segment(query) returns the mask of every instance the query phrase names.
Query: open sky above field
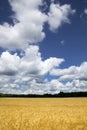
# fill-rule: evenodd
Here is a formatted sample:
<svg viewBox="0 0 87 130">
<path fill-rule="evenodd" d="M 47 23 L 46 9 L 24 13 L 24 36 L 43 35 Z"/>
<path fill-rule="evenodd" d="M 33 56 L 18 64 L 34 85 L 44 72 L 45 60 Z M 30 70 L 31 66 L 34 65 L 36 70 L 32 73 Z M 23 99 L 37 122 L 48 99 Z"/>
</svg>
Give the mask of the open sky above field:
<svg viewBox="0 0 87 130">
<path fill-rule="evenodd" d="M 0 93 L 6 93 L 25 94 L 32 93 L 36 94 L 51 93 L 53 94 L 62 91 L 66 92 L 79 91 L 87 91 L 87 0 L 2 0 L 0 3 Z"/>
</svg>

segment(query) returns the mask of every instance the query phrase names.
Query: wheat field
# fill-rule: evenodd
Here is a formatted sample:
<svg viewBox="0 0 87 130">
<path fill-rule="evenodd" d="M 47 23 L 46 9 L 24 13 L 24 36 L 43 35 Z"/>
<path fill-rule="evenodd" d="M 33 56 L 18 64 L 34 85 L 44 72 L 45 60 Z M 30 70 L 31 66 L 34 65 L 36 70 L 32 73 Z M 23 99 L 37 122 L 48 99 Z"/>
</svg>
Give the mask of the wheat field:
<svg viewBox="0 0 87 130">
<path fill-rule="evenodd" d="M 0 101 L 0 130 L 87 130 L 87 98 L 24 98 L 1 98 Z"/>
</svg>

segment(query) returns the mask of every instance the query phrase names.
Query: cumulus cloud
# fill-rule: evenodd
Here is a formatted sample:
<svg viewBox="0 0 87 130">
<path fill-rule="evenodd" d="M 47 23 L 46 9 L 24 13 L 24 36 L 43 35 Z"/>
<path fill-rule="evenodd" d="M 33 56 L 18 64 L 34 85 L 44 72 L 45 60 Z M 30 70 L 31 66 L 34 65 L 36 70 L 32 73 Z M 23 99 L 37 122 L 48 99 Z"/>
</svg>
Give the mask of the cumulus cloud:
<svg viewBox="0 0 87 130">
<path fill-rule="evenodd" d="M 54 68 L 57 66 L 57 67 L 65 60 L 59 58 L 51 57 L 45 60 L 42 60 L 41 53 L 39 51 L 39 46 L 30 45 L 25 51 L 25 53 L 23 57 L 19 57 L 16 53 L 12 55 L 9 51 L 8 53 L 7 51 L 2 53 L 0 59 L 0 86 L 4 86 L 0 88 L 0 91 L 8 93 L 15 93 L 16 90 L 16 93 L 24 93 L 28 92 L 37 93 L 47 92 L 51 91 L 50 92 L 53 90 L 49 87 L 52 86 L 51 83 L 43 81 L 41 81 L 41 78 L 47 74 Z M 42 88 L 43 86 L 48 88 Z M 5 81 L 4 79 L 5 77 Z"/>
<path fill-rule="evenodd" d="M 87 91 L 87 72 L 86 70 L 87 66 L 87 62 L 83 62 L 80 66 L 72 66 L 68 68 L 62 69 L 56 69 L 56 67 L 58 68 L 61 63 L 64 62 L 64 59 L 61 59 L 52 57 L 43 61 L 41 57 L 41 53 L 39 52 L 39 48 L 40 47 L 31 45 L 30 47 L 25 50 L 25 53 L 23 57 L 20 57 L 16 54 L 13 55 L 6 51 L 7 52 L 3 52 L 0 58 L 0 92 L 7 93 L 14 93 L 18 94 L 20 93 L 27 94 L 32 93 L 32 94 L 36 93 L 38 94 L 49 93 L 53 94 L 57 93 L 61 91 L 67 92 L 80 91 Z M 50 80 L 46 79 L 43 79 L 44 76 L 48 74 L 48 73 L 53 76 L 58 76 L 58 78 L 54 78 Z"/>
<path fill-rule="evenodd" d="M 49 73 L 52 75 L 56 76 L 60 76 L 60 80 L 68 80 L 71 79 L 69 80 L 78 79 L 86 80 L 87 76 L 87 71 L 86 70 L 87 66 L 87 62 L 83 62 L 80 66 L 70 66 L 69 68 L 61 69 L 54 69 Z"/>
<path fill-rule="evenodd" d="M 57 29 L 64 23 L 70 23 L 70 22 L 69 18 L 68 18 L 70 14 L 74 14 L 75 12 L 75 10 L 72 10 L 70 5 L 66 4 L 64 5 L 56 4 L 52 3 L 50 6 L 50 10 L 48 14 L 48 18 L 49 16 L 48 21 L 49 27 L 51 31 L 55 31 Z"/>
<path fill-rule="evenodd" d="M 78 79 L 74 79 L 76 80 L 72 80 L 71 82 L 68 81 L 65 85 L 65 89 L 66 87 L 68 91 L 66 92 L 74 92 L 83 91 L 87 91 L 87 81 L 82 80 L 84 81 Z"/>
<path fill-rule="evenodd" d="M 14 24 L 13 26 L 8 24 L 9 23 L 3 23 L 3 25 L 0 25 L 0 45 L 1 47 L 13 49 L 18 48 L 24 49 L 25 48 L 29 45 L 28 44 L 32 43 L 36 43 L 42 41 L 45 36 L 45 33 L 43 31 L 43 27 L 45 20 L 46 22 L 47 16 L 39 10 L 39 6 L 43 4 L 42 0 L 28 0 L 26 1 L 22 0 L 16 1 L 18 0 L 9 0 L 9 2 L 13 11 L 14 11 L 14 16 L 12 17 L 13 19 Z"/>
<path fill-rule="evenodd" d="M 44 26 L 44 25 L 47 21 L 50 27 L 50 30 L 54 30 L 58 28 L 63 23 L 69 23 L 69 17 L 68 19 L 69 14 L 73 14 L 74 10 L 71 9 L 70 5 L 64 4 L 66 5 L 59 6 L 61 5 L 52 3 L 50 6 L 50 12 L 48 12 L 48 15 L 44 12 L 41 11 L 39 7 L 43 5 L 43 0 L 26 0 L 28 1 L 22 0 L 9 0 L 9 3 L 13 12 L 14 12 L 14 15 L 10 17 L 14 20 L 13 21 L 14 25 L 9 24 L 4 22 L 1 26 L 0 24 L 0 47 L 4 48 L 13 49 L 23 49 L 27 48 L 29 44 L 41 42 L 45 37 Z"/>
<path fill-rule="evenodd" d="M 63 61 L 64 63 L 64 59 L 58 58 L 57 58 L 53 57 L 55 58 L 51 57 L 50 58 L 46 60 L 43 62 L 42 63 L 42 73 L 44 74 L 48 72 L 49 69 L 49 73 L 54 67 L 58 67 Z"/>
<path fill-rule="evenodd" d="M 55 67 L 60 65 L 64 60 L 64 59 L 57 58 L 53 57 L 49 57 L 51 58 L 45 60 L 44 62 L 41 57 L 41 53 L 39 52 L 39 48 L 38 46 L 34 46 L 32 45 L 28 47 L 25 51 L 25 54 L 21 59 L 16 53 L 13 55 L 8 52 L 7 51 L 2 53 L 0 59 L 0 74 L 8 75 L 12 74 L 10 75 L 14 74 L 13 75 L 19 72 L 20 73 L 39 76 L 40 75 L 44 75 L 49 72 L 49 71 Z"/>
<path fill-rule="evenodd" d="M 47 74 L 49 72 L 49 67 L 48 70 L 48 71 L 47 71 L 43 73 L 41 69 L 39 69 L 39 71 L 37 66 L 37 72 L 35 72 L 34 73 L 33 68 L 30 67 L 30 71 L 26 66 L 21 66 L 21 64 L 19 64 L 19 68 L 22 68 L 17 71 L 19 72 L 12 76 L 13 75 L 10 75 L 8 77 L 7 73 L 4 73 L 4 75 L 0 75 L 0 92 L 9 93 L 15 93 L 19 94 L 20 93 L 27 94 L 31 93 L 33 94 L 37 93 L 38 94 L 49 93 L 53 94 L 58 93 L 61 91 L 67 92 L 80 91 L 87 91 L 87 80 L 84 79 L 87 77 L 87 73 L 85 69 L 86 66 L 87 68 L 87 63 L 85 62 L 78 67 L 78 69 L 77 76 L 75 72 L 74 73 L 70 70 L 68 71 L 62 72 L 57 76 L 59 77 L 55 79 L 55 78 L 50 80 L 46 79 L 43 80 L 43 75 Z M 22 64 L 24 61 L 25 62 L 27 58 L 23 58 L 25 59 L 20 59 Z M 42 61 L 42 59 L 39 63 L 40 66 L 40 62 L 42 62 L 41 65 L 42 65 L 43 62 L 43 67 L 45 61 Z M 28 64 L 29 62 L 27 63 L 25 63 L 23 64 Z M 32 59 L 30 62 L 31 63 L 32 63 Z M 27 74 L 25 73 L 28 72 Z M 41 66 L 39 67 L 41 68 Z M 63 71 L 62 69 L 61 71 Z M 42 80 L 41 78 L 42 76 Z M 14 55 L 13 56 L 14 58 Z M 50 60 L 49 61 L 50 63 Z M 58 66 L 58 63 L 57 64 Z M 54 70 L 54 67 L 53 68 Z"/>
<path fill-rule="evenodd" d="M 0 58 L 0 75 L 14 75 L 18 70 L 18 65 L 19 67 L 20 60 L 19 56 L 15 55 L 17 54 L 11 55 L 9 52 L 5 51 L 7 52 L 3 52 Z"/>
<path fill-rule="evenodd" d="M 67 77 L 63 79 L 69 78 L 70 80 L 71 78 L 73 76 L 78 73 L 78 67 L 74 66 L 70 66 L 69 68 L 61 69 L 53 69 L 50 73 L 51 75 L 58 76 L 62 76 Z M 71 76 L 71 77 L 70 77 L 70 76 Z"/>
<path fill-rule="evenodd" d="M 82 84 L 85 88 L 86 79 L 85 74 L 86 76 L 87 74 L 83 68 L 87 67 L 86 66 L 86 62 L 84 63 L 79 67 L 73 66 L 69 68 L 55 70 L 55 68 L 59 68 L 60 64 L 64 62 L 64 58 L 50 57 L 48 59 L 42 60 L 41 53 L 39 49 L 39 45 L 34 44 L 40 42 L 44 39 L 46 35 L 44 31 L 45 22 L 46 24 L 47 22 L 51 31 L 55 31 L 57 29 L 64 23 L 70 23 L 69 17 L 70 13 L 71 15 L 75 13 L 75 10 L 71 9 L 71 6 L 67 4 L 63 5 L 58 4 L 54 4 L 54 0 L 51 1 L 50 9 L 49 12 L 45 12 L 40 9 L 39 7 L 43 5 L 44 0 L 9 0 L 9 3 L 14 14 L 14 15 L 10 17 L 13 19 L 13 24 L 11 24 L 4 22 L 3 23 L 0 27 L 0 47 L 10 50 L 10 51 L 15 49 L 20 49 L 21 52 L 19 56 L 17 53 L 13 54 L 12 54 L 8 51 L 4 51 L 0 56 L 0 92 L 7 93 L 15 93 L 17 94 L 22 93 L 26 94 L 31 93 L 43 94 L 44 93 L 57 93 L 64 90 L 64 91 L 68 91 L 70 88 L 70 83 L 73 87 L 73 85 L 76 81 L 69 82 L 65 84 L 61 82 L 64 77 L 68 79 L 68 77 L 72 77 L 71 79 L 77 80 L 78 79 L 74 79 L 73 76 L 77 76 L 81 81 L 81 86 Z M 58 79 L 54 79 L 48 80 L 49 78 L 46 76 L 55 75 L 54 72 L 55 74 L 60 77 Z M 78 75 L 82 73 L 80 72 L 84 72 L 81 76 L 80 78 Z M 85 79 L 83 83 L 82 79 Z"/>
<path fill-rule="evenodd" d="M 52 76 L 57 76 L 58 77 L 58 81 L 62 82 L 66 82 L 64 83 L 65 87 L 65 91 L 66 90 L 71 92 L 72 91 L 87 91 L 87 68 L 86 70 L 87 66 L 87 62 L 83 62 L 80 66 L 70 66 L 69 68 L 61 69 L 52 69 L 50 73 Z"/>
</svg>

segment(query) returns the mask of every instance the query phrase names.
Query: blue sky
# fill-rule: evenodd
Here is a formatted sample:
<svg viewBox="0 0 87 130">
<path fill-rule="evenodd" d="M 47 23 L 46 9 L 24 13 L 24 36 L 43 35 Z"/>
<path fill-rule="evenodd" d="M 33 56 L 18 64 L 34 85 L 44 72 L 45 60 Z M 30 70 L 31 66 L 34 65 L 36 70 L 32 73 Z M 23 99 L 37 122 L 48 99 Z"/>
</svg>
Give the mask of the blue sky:
<svg viewBox="0 0 87 130">
<path fill-rule="evenodd" d="M 17 94 L 24 93 L 22 94 L 35 93 L 39 94 L 48 93 L 53 93 L 51 94 L 57 93 L 61 91 L 67 92 L 78 91 L 87 91 L 87 35 L 86 37 L 87 31 L 87 0 L 75 0 L 77 1 L 69 0 L 26 0 L 28 1 L 22 0 L 5 0 L 0 2 L 0 60 L 0 92 L 7 93 L 19 93 Z"/>
<path fill-rule="evenodd" d="M 74 16 L 70 18 L 71 22 L 70 24 L 65 24 L 58 29 L 55 33 L 50 32 L 49 29 L 46 29 L 47 33 L 47 37 L 48 38 L 44 39 L 43 44 L 40 44 L 41 50 L 44 57 L 44 51 L 45 53 L 45 57 L 54 56 L 65 58 L 67 61 L 66 65 L 65 67 L 73 64 L 74 65 L 80 65 L 83 61 L 87 60 L 86 51 L 87 53 L 87 35 L 86 37 L 87 31 L 87 17 L 84 13 L 85 8 L 86 10 L 87 4 L 84 0 L 83 1 L 79 0 L 74 1 L 68 0 L 64 0 L 66 1 L 61 0 L 61 3 L 69 3 L 74 8 L 72 9 L 76 9 L 76 12 Z M 61 44 L 61 41 L 64 41 L 64 44 Z M 50 46 L 50 50 L 49 48 Z"/>
</svg>

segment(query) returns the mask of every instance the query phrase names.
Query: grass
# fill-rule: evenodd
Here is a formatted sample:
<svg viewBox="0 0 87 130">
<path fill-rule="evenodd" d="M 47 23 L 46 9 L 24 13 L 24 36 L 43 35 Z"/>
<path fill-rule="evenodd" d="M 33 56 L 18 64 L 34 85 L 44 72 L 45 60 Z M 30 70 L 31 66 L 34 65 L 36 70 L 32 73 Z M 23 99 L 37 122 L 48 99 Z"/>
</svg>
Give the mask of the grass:
<svg viewBox="0 0 87 130">
<path fill-rule="evenodd" d="M 44 98 L 22 98 L 1 98 L 0 101 L 0 130 L 87 130 L 87 98 Z"/>
</svg>

